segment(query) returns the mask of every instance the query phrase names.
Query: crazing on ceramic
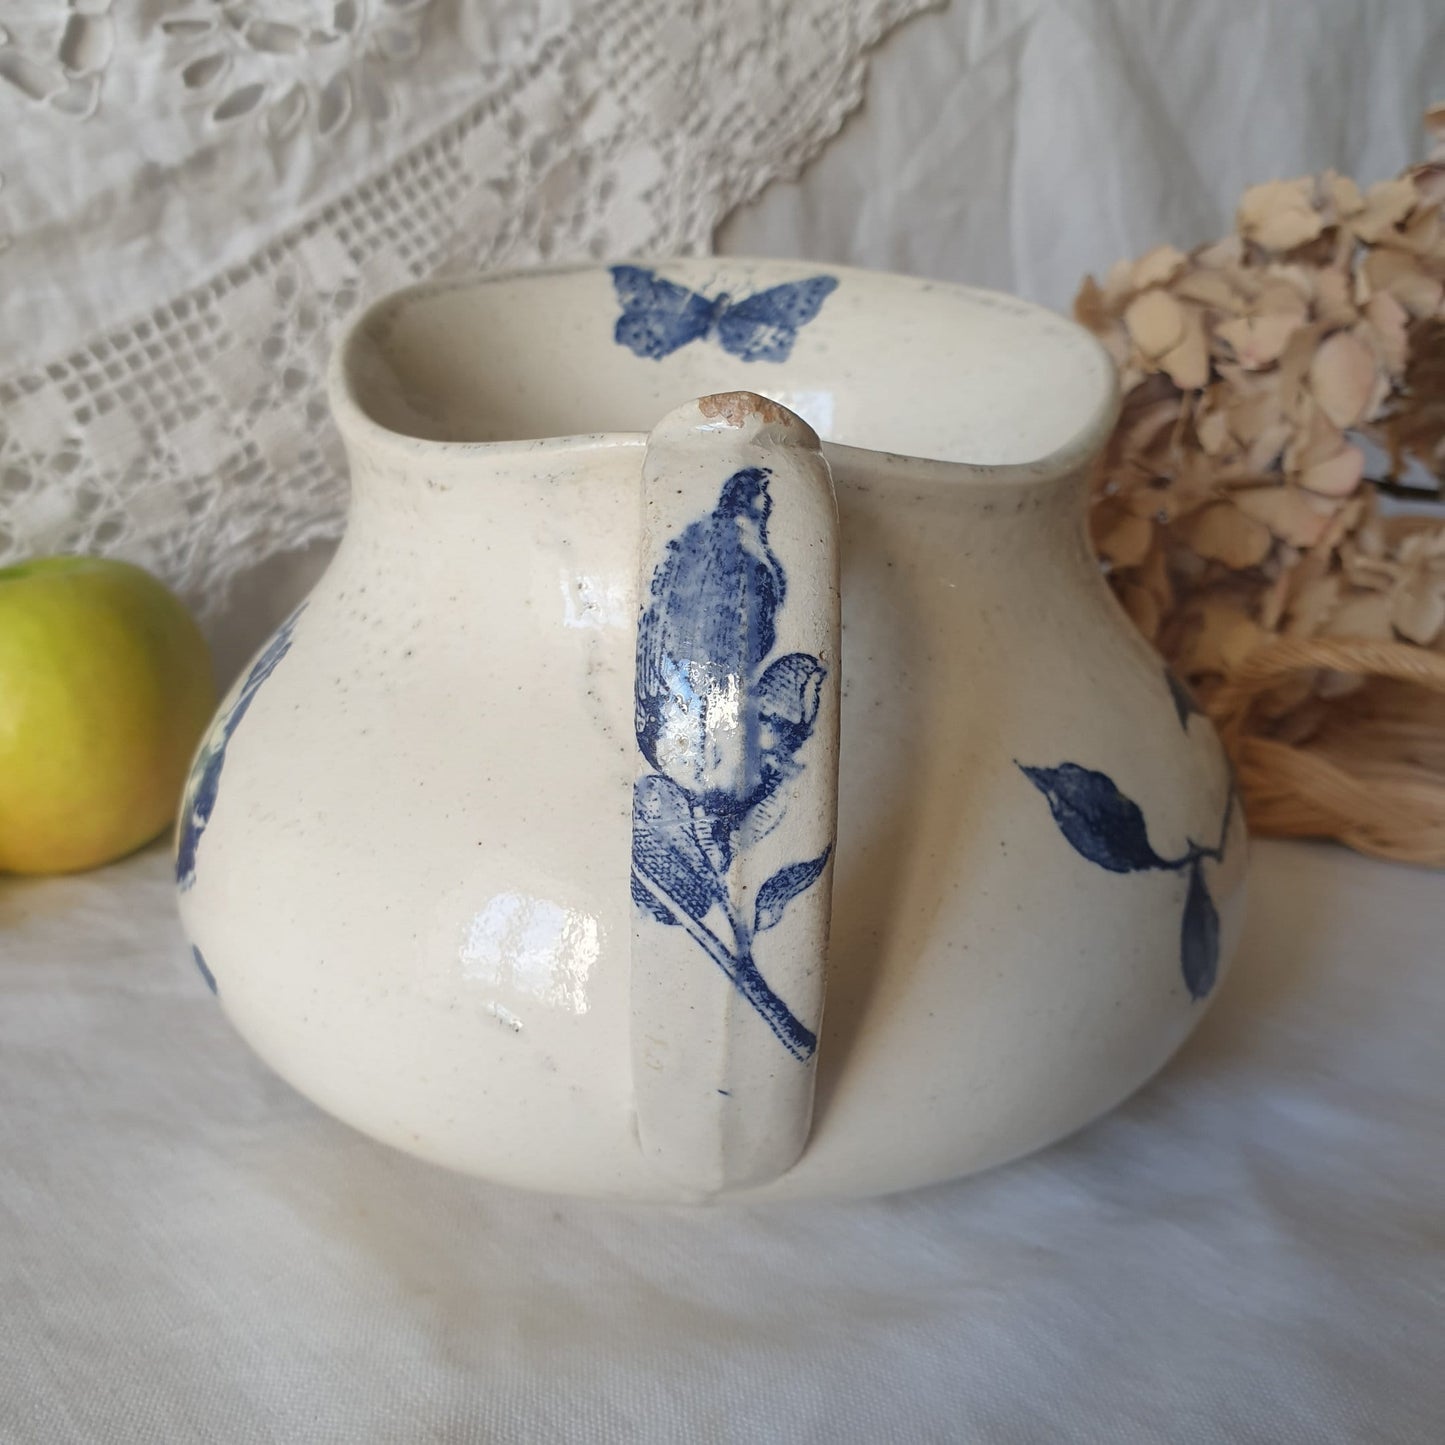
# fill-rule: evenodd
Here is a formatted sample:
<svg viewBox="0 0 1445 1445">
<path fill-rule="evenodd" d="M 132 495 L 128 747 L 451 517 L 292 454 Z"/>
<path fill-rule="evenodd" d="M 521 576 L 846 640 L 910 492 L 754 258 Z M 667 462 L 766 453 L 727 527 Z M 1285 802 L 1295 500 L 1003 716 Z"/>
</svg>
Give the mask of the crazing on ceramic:
<svg viewBox="0 0 1445 1445">
<path fill-rule="evenodd" d="M 360 1129 L 435 1161 L 515 1185 L 617 1198 L 688 1200 L 864 1195 L 955 1177 L 1044 1145 L 1110 1108 L 1162 1065 L 1196 1023 L 1227 968 L 1243 916 L 1244 827 L 1219 739 L 1108 595 L 1083 532 L 1086 475 L 1117 407 L 1112 364 L 1078 327 L 1004 296 L 899 277 L 712 258 L 446 282 L 402 292 L 363 315 L 337 353 L 331 394 L 354 474 L 351 528 L 328 572 L 226 701 L 193 766 L 178 832 L 176 881 L 197 967 L 247 1041 L 304 1093 Z"/>
<path fill-rule="evenodd" d="M 651 268 L 618 264 L 610 272 L 622 310 L 614 329 L 615 340 L 638 356 L 658 360 L 694 340 L 714 336 L 723 349 L 743 361 L 787 361 L 800 328 L 816 317 L 824 301 L 837 288 L 837 279 L 827 274 L 774 286 L 736 300 L 725 292 L 710 297 L 659 277 Z"/>
</svg>

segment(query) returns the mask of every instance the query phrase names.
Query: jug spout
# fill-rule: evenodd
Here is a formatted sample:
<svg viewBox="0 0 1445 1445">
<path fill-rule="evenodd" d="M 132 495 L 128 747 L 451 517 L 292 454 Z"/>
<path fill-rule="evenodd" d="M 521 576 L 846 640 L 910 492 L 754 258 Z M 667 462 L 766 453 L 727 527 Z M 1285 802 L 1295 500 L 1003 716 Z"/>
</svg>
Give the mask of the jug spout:
<svg viewBox="0 0 1445 1445">
<path fill-rule="evenodd" d="M 632 813 L 632 1067 L 638 1135 L 643 1152 L 676 1184 L 701 1196 L 775 1178 L 795 1162 L 807 1141 L 824 989 L 836 816 L 840 648 L 837 511 L 830 472 L 813 429 L 780 404 L 745 391 L 706 396 L 670 412 L 649 435 L 644 464 L 635 685 L 636 770 Z"/>
</svg>

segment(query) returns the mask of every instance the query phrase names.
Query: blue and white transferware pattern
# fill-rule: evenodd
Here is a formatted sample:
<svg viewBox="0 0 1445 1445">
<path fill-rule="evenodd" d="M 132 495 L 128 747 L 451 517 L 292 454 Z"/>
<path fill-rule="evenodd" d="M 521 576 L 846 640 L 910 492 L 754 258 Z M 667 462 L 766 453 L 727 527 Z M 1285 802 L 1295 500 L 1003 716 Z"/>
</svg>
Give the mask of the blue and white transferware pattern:
<svg viewBox="0 0 1445 1445">
<path fill-rule="evenodd" d="M 233 703 L 215 724 L 194 763 L 188 780 L 181 808 L 175 870 L 178 885 L 183 892 L 193 887 L 196 878 L 197 851 L 216 804 L 219 784 L 229 743 L 263 683 L 267 680 L 290 649 L 296 622 L 303 608 L 299 608 L 282 625 L 248 672 Z"/>
<path fill-rule="evenodd" d="M 637 745 L 654 770 L 636 779 L 633 808 L 633 901 L 660 924 L 684 927 L 706 957 L 723 970 L 793 1056 L 806 1061 L 816 1048 L 816 1036 L 771 989 L 755 957 L 759 936 L 780 923 L 790 903 L 815 884 L 829 861 L 831 844 L 816 856 L 786 864 L 764 882 L 747 910 L 729 885 L 735 859 L 782 823 L 788 800 L 782 786 L 804 770 L 799 754 L 813 732 L 827 668 L 817 656 L 797 651 L 775 656 L 776 615 L 787 599 L 787 575 L 768 544 L 770 506 L 768 468 L 736 470 L 724 483 L 714 509 L 674 538 L 653 575 L 638 635 L 635 695 Z"/>
<path fill-rule="evenodd" d="M 813 430 L 792 412 L 751 392 L 707 396 L 672 412 L 650 433 L 644 466 L 634 698 L 636 753 L 631 836 L 633 1085 L 638 1133 L 645 1154 L 677 1182 L 702 1194 L 776 1176 L 799 1156 L 808 1135 L 825 980 L 836 814 L 839 642 L 837 516 L 831 476 Z"/>
<path fill-rule="evenodd" d="M 1017 765 L 1047 800 L 1054 820 L 1065 838 L 1080 855 L 1110 872 L 1125 873 L 1151 871 L 1188 872 L 1188 881 L 1180 933 L 1180 966 L 1185 985 L 1193 1000 L 1205 999 L 1217 981 L 1220 949 L 1220 923 L 1217 909 L 1204 877 L 1204 861 L 1223 862 L 1235 801 L 1235 788 L 1230 783 L 1215 845 L 1188 841 L 1185 852 L 1176 858 L 1162 858 L 1150 844 L 1143 810 L 1104 773 L 1068 761 L 1053 767 Z M 1165 678 L 1182 727 L 1187 731 L 1189 717 L 1199 711 L 1187 689 L 1166 669 Z"/>
<path fill-rule="evenodd" d="M 614 339 L 641 358 L 659 360 L 694 340 L 712 336 L 726 352 L 744 361 L 786 362 L 801 328 L 816 317 L 827 297 L 838 287 L 836 278 L 824 274 L 779 285 L 736 299 L 725 293 L 710 297 L 660 277 L 649 268 L 632 265 L 616 265 L 609 270 L 622 311 L 614 328 Z"/>
</svg>

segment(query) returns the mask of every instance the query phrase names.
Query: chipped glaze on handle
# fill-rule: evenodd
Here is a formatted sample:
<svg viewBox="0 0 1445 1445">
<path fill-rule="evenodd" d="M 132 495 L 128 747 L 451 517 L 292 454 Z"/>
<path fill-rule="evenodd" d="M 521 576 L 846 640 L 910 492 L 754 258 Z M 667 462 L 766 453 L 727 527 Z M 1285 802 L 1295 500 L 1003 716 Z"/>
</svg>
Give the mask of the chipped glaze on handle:
<svg viewBox="0 0 1445 1445">
<path fill-rule="evenodd" d="M 637 770 L 633 795 L 631 1016 L 633 1076 L 639 1145 L 661 1172 L 699 1197 L 775 1178 L 797 1161 L 810 1128 L 817 1042 L 823 1007 L 836 816 L 840 651 L 837 514 L 830 472 L 812 428 L 790 411 L 754 393 L 707 396 L 669 413 L 650 434 L 643 471 L 640 612 L 636 670 Z"/>
</svg>

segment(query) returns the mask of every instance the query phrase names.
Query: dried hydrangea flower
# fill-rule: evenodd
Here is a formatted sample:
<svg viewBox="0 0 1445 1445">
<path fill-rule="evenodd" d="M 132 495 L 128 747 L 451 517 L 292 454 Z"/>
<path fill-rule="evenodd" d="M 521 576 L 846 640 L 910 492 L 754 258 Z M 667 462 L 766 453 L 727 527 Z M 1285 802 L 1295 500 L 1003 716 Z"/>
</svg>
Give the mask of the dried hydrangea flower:
<svg viewBox="0 0 1445 1445">
<path fill-rule="evenodd" d="M 1221 660 L 1247 638 L 1297 628 L 1306 616 L 1320 632 L 1351 619 L 1371 633 L 1435 645 L 1439 570 L 1424 541 L 1410 540 L 1410 558 L 1390 556 L 1370 594 L 1387 593 L 1387 604 L 1364 600 L 1344 574 L 1355 534 L 1376 515 L 1361 497 L 1394 478 L 1383 472 L 1367 480 L 1367 453 L 1388 459 L 1390 473 L 1441 474 L 1445 458 L 1445 106 L 1426 118 L 1441 156 L 1365 190 L 1336 173 L 1254 186 L 1241 197 L 1235 235 L 1187 253 L 1165 245 L 1083 284 L 1075 313 L 1105 342 L 1127 388 L 1120 423 L 1097 473 L 1093 518 L 1094 539 L 1117 593 L 1143 632 L 1156 639 L 1203 695 L 1221 678 Z M 1289 574 L 1306 579 L 1310 605 L 1290 611 Z"/>
<path fill-rule="evenodd" d="M 1445 651 L 1445 519 L 1381 515 L 1381 492 L 1438 502 L 1445 468 L 1445 104 L 1425 117 L 1433 148 L 1425 162 L 1366 189 L 1335 173 L 1252 186 L 1240 199 L 1235 234 L 1187 253 L 1164 245 L 1082 284 L 1074 310 L 1114 357 L 1125 393 L 1119 422 L 1096 470 L 1091 520 L 1094 544 L 1117 595 L 1140 631 L 1155 642 L 1207 708 L 1215 695 L 1227 697 L 1245 659 L 1277 640 L 1343 639 Z M 1257 703 L 1275 738 L 1291 742 L 1328 733 L 1348 706 L 1380 736 L 1395 723 L 1356 701 L 1367 693 L 1365 674 L 1323 667 L 1277 681 Z"/>
</svg>

